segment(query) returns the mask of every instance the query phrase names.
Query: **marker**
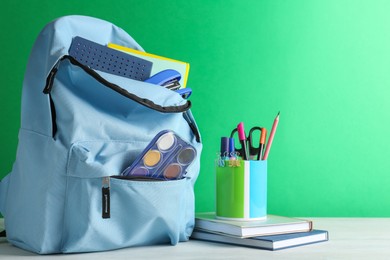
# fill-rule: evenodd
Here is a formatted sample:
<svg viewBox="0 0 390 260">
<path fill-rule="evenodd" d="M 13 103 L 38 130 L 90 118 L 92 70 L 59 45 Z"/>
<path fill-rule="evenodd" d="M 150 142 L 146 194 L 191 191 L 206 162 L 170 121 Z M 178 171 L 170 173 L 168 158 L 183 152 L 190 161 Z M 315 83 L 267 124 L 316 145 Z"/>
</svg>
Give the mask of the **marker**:
<svg viewBox="0 0 390 260">
<path fill-rule="evenodd" d="M 271 146 L 273 141 L 274 135 L 275 135 L 279 120 L 279 116 L 280 112 L 279 111 L 274 121 L 269 138 L 266 148 L 264 153 L 263 160 L 267 160 Z"/>
<path fill-rule="evenodd" d="M 227 137 L 221 137 L 221 146 L 220 151 L 221 155 L 220 155 L 222 159 L 227 159 L 229 156 L 229 138 Z"/>
<path fill-rule="evenodd" d="M 242 156 L 244 160 L 248 160 L 249 156 L 248 154 L 248 150 L 246 142 L 246 138 L 244 128 L 244 126 L 242 122 L 240 122 L 237 127 L 237 129 L 239 137 L 239 141 L 240 141 L 243 152 L 243 154 Z"/>
<path fill-rule="evenodd" d="M 261 131 L 260 142 L 259 151 L 257 156 L 257 160 L 261 160 L 262 157 L 265 144 L 267 131 L 266 128 L 262 128 Z"/>
<path fill-rule="evenodd" d="M 234 138 L 229 138 L 229 153 L 230 159 L 237 159 L 236 156 L 235 149 Z"/>
</svg>

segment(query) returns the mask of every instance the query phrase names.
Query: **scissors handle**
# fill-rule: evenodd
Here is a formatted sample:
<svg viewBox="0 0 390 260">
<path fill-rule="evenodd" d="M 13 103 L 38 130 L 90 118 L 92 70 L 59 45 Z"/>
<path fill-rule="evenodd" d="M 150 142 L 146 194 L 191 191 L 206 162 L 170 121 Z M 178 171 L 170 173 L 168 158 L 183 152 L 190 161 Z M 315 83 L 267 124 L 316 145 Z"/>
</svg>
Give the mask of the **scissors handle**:
<svg viewBox="0 0 390 260">
<path fill-rule="evenodd" d="M 250 130 L 247 140 L 249 148 L 249 152 L 250 156 L 256 156 L 258 154 L 260 146 L 258 146 L 256 147 L 253 143 L 253 132 L 257 130 L 260 131 L 259 137 L 261 134 L 262 129 L 263 128 L 255 126 L 257 127 L 252 127 Z"/>
<path fill-rule="evenodd" d="M 235 151 L 239 153 L 238 154 L 242 156 L 244 153 L 244 151 L 242 147 L 241 148 L 237 148 L 235 144 L 236 142 L 234 144 Z M 234 138 L 234 135 L 238 132 L 237 128 L 234 128 L 231 133 L 230 137 L 233 138 Z"/>
<path fill-rule="evenodd" d="M 254 127 L 252 128 L 251 128 L 248 136 L 245 141 L 249 149 L 249 156 L 252 157 L 257 155 L 259 150 L 259 147 L 255 147 L 252 142 L 253 140 L 253 136 L 252 138 L 253 132 L 257 130 L 261 132 L 261 128 L 259 127 Z M 243 147 L 237 148 L 235 145 L 235 151 L 237 151 L 241 156 L 244 154 L 244 150 Z M 230 137 L 233 138 L 236 133 L 238 132 L 237 128 L 236 128 L 232 130 Z M 260 137 L 260 134 L 259 135 Z"/>
<path fill-rule="evenodd" d="M 245 141 L 247 145 L 249 152 L 249 158 L 251 159 L 255 159 L 260 160 L 261 158 L 263 148 L 265 140 L 262 140 L 262 138 L 265 139 L 266 132 L 266 128 L 255 126 L 257 127 L 252 127 L 249 132 L 249 134 Z M 257 146 L 253 143 L 254 137 L 253 139 L 254 133 L 255 131 L 259 131 L 259 138 L 260 138 L 258 146 Z M 244 150 L 242 147 L 238 148 L 235 145 L 235 150 L 242 156 L 244 152 Z M 236 128 L 232 130 L 230 137 L 234 139 L 234 135 L 238 132 L 237 128 Z"/>
</svg>

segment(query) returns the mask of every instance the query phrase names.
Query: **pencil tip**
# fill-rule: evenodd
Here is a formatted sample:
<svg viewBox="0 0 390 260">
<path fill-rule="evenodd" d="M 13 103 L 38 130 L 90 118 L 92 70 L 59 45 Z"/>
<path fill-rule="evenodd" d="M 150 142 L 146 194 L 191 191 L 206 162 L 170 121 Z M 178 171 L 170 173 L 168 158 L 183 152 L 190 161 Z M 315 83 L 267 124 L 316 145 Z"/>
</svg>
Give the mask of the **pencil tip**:
<svg viewBox="0 0 390 260">
<path fill-rule="evenodd" d="M 278 117 L 280 114 L 280 110 L 277 115 Z"/>
</svg>

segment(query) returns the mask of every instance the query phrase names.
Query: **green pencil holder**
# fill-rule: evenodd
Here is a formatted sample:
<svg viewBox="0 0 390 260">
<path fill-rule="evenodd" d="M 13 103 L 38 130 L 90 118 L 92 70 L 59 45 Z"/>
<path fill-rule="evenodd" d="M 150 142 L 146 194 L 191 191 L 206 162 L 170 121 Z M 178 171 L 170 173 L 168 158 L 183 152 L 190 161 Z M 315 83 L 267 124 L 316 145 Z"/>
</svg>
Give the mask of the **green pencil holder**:
<svg viewBox="0 0 390 260">
<path fill-rule="evenodd" d="M 226 160 L 222 163 L 216 164 L 216 214 L 217 218 L 233 220 L 258 220 L 265 219 L 267 215 L 267 161 Z"/>
</svg>

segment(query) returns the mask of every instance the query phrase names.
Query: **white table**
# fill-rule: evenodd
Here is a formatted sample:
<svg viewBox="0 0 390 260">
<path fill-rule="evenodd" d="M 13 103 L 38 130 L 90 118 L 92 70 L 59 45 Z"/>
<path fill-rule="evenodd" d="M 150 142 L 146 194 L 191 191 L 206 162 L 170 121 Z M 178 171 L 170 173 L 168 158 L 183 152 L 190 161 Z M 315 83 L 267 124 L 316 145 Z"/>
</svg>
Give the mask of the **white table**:
<svg viewBox="0 0 390 260">
<path fill-rule="evenodd" d="M 305 218 L 313 220 L 314 228 L 328 230 L 330 240 L 326 242 L 276 251 L 268 251 L 256 249 L 202 241 L 191 240 L 188 242 L 182 242 L 175 246 L 166 245 L 130 248 L 106 252 L 48 256 L 40 256 L 15 247 L 8 243 L 5 238 L 0 238 L 0 260 L 17 259 L 25 259 L 30 258 L 35 260 L 56 258 L 65 259 L 152 259 L 234 259 L 350 259 L 370 259 L 374 260 L 383 259 L 390 259 L 390 218 Z M 3 220 L 0 218 L 0 229 L 3 230 Z"/>
</svg>

